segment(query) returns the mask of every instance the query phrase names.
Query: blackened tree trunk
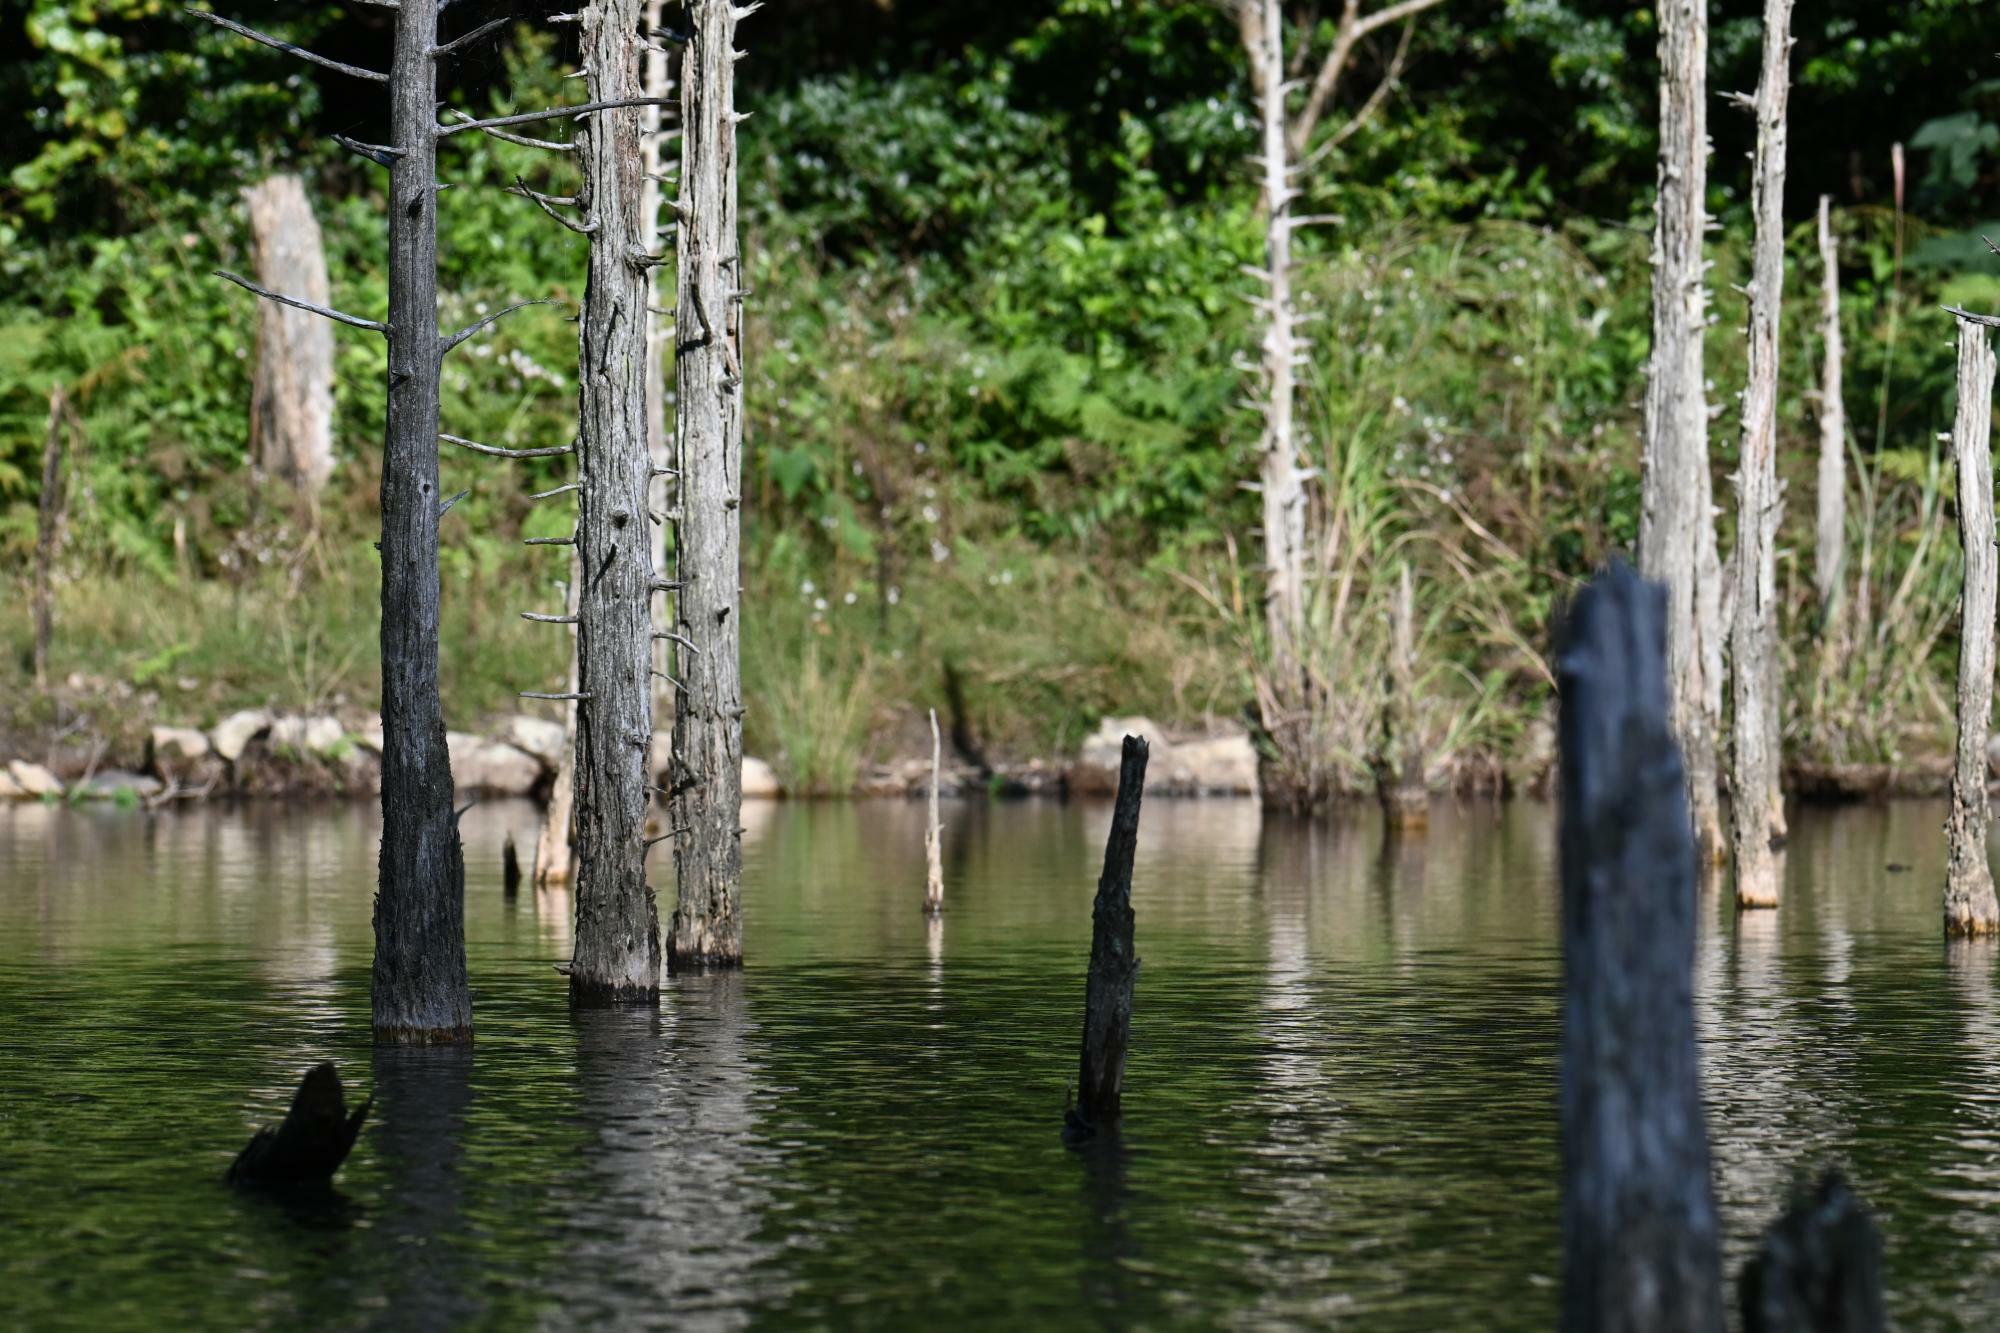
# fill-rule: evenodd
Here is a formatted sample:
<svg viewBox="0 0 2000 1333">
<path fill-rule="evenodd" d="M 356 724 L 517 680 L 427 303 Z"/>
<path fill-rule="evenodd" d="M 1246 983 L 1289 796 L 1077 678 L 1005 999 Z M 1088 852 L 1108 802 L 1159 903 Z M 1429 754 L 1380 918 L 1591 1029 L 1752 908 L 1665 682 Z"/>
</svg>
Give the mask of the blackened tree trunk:
<svg viewBox="0 0 2000 1333">
<path fill-rule="evenodd" d="M 1659 7 L 1661 86 L 1658 194 L 1653 256 L 1653 337 L 1645 411 L 1641 514 L 1638 549 L 1641 572 L 1668 586 L 1669 691 L 1675 734 L 1682 752 L 1698 856 L 1706 863 L 1719 862 L 1724 852 L 1717 784 L 1716 738 L 1721 690 L 1721 595 L 1708 450 L 1703 348 L 1708 301 L 1703 256 L 1707 156 L 1706 101 L 1707 12 L 1705 0 L 1668 0 Z"/>
<path fill-rule="evenodd" d="M 390 293 L 387 426 L 381 488 L 381 648 L 383 728 L 382 839 L 374 919 L 373 1026 L 378 1043 L 426 1043 L 470 1040 L 472 1027 L 463 933 L 464 870 L 439 688 L 439 371 L 445 346 L 436 323 L 436 7 L 418 2 L 397 8 L 391 77 Z"/>
<path fill-rule="evenodd" d="M 1133 866 L 1149 744 L 1142 738 L 1127 735 L 1123 741 L 1120 777 L 1103 868 L 1094 902 L 1092 947 L 1087 978 L 1077 1109 L 1088 1131 L 1115 1127 L 1121 1116 L 1122 1079 L 1128 1047 L 1134 993 L 1139 964 L 1135 949 L 1135 918 L 1131 903 Z"/>
<path fill-rule="evenodd" d="M 1996 593 L 2000 591 L 2000 569 L 1996 569 L 1994 503 L 1991 458 L 1991 409 L 1996 367 L 1987 327 L 1961 314 L 1957 323 L 1957 403 L 1953 436 L 1957 474 L 1959 527 L 1964 555 L 1964 577 L 1961 591 L 1956 753 L 1947 826 L 1948 858 L 1944 908 L 1945 931 L 1950 936 L 1982 936 L 2000 933 L 2000 906 L 1986 855 L 1990 817 L 1987 753 L 1995 662 Z"/>
<path fill-rule="evenodd" d="M 1718 1232 L 1695 1040 L 1691 974 L 1696 912 L 1696 862 L 1681 767 L 1670 726 L 1665 590 L 1617 567 L 1586 586 L 1573 607 L 1560 652 L 1564 999 L 1560 1076 L 1564 1261 L 1563 1328 L 1574 1333 L 1716 1333 L 1723 1327 Z"/>
<path fill-rule="evenodd" d="M 681 78 L 682 157 L 677 256 L 677 446 L 680 494 L 675 545 L 676 618 L 669 636 L 678 687 L 668 810 L 679 886 L 669 945 L 669 965 L 678 970 L 738 966 L 742 960 L 740 901 L 741 723 L 739 557 L 743 372 L 740 357 L 740 310 L 744 292 L 737 227 L 736 113 L 733 106 L 734 34 L 739 13 L 727 0 L 689 0 L 692 31 Z"/>
<path fill-rule="evenodd" d="M 1754 246 L 1749 298 L 1748 382 L 1744 391 L 1739 471 L 1734 616 L 1731 628 L 1733 855 L 1738 907 L 1776 907 L 1781 893 L 1781 863 L 1772 846 L 1785 832 L 1779 778 L 1781 757 L 1780 688 L 1777 653 L 1776 537 L 1782 503 L 1776 469 L 1777 406 L 1784 253 L 1782 205 L 1785 179 L 1791 0 L 1765 0 L 1761 74 L 1754 105 L 1757 133 L 1753 182 Z"/>
<path fill-rule="evenodd" d="M 651 705 L 653 574 L 646 385 L 648 273 L 655 260 L 642 223 L 641 110 L 629 106 L 597 113 L 582 123 L 576 139 L 584 177 L 578 202 L 590 232 L 589 269 L 579 343 L 580 394 L 577 653 L 579 688 L 575 758 L 576 924 L 570 995 L 577 1001 L 651 1001 L 658 996 L 661 955 L 657 909 L 646 879 L 646 820 L 653 719 Z M 583 55 L 592 101 L 628 101 L 640 97 L 639 0 L 592 0 L 583 17 Z"/>
</svg>

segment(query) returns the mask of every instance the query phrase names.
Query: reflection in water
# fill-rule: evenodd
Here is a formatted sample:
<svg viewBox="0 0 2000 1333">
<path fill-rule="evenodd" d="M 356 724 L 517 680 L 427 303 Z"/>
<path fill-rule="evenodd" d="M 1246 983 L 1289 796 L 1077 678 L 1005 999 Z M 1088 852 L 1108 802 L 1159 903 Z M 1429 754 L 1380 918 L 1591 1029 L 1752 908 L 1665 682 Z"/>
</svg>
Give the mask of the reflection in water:
<svg viewBox="0 0 2000 1333">
<path fill-rule="evenodd" d="M 1140 972 L 1123 1135 L 1079 1155 L 1059 1144 L 1108 806 L 964 801 L 947 812 L 948 917 L 925 919 L 921 801 L 746 806 L 746 972 L 672 981 L 658 1009 L 570 1011 L 557 964 L 571 952 L 566 892 L 509 907 L 499 889 L 504 830 L 533 826 L 532 807 L 492 802 L 467 812 L 467 940 L 479 1025 L 477 1052 L 371 1052 L 366 1014 L 377 818 L 366 805 L 208 807 L 161 814 L 32 806 L 0 808 L 0 1304 L 13 1324 L 97 1323 L 272 1327 L 891 1325 L 1452 1328 L 1542 1329 L 1554 1322 L 1557 1224 L 1554 1088 L 1559 997 L 1554 818 L 1544 805 L 1438 805 L 1425 837 L 1387 845 L 1373 815 L 1295 822 L 1238 802 L 1148 801 L 1135 871 Z M 1841 1161 L 1885 1222 L 1892 1313 L 1903 1328 L 1986 1328 L 2000 1321 L 2000 1011 L 1991 949 L 1945 950 L 1938 935 L 1939 805 L 1799 812 L 1782 908 L 1739 919 L 1711 885 L 1696 946 L 1698 1023 L 1733 1268 L 1797 1170 Z M 330 1058 L 376 1111 L 327 1209 L 230 1194 L 217 1181 L 253 1124 L 278 1119 L 302 1069 Z"/>
</svg>

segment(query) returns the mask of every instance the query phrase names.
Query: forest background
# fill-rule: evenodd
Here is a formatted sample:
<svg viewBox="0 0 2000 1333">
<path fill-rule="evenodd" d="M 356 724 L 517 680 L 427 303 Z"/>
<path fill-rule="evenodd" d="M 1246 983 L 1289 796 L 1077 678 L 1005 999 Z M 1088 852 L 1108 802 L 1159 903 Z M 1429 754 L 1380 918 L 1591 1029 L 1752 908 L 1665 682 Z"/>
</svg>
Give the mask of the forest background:
<svg viewBox="0 0 2000 1333">
<path fill-rule="evenodd" d="M 1234 21 L 1204 2 L 788 0 L 760 19 L 738 70 L 746 262 L 745 738 L 793 790 L 846 791 L 871 759 L 918 748 L 921 711 L 934 706 L 989 757 L 1066 754 L 1108 713 L 1192 728 L 1249 715 L 1256 659 L 1255 410 L 1256 121 Z M 375 696 L 381 341 L 340 335 L 335 479 L 314 506 L 254 477 L 246 459 L 254 303 L 210 271 L 249 271 L 241 188 L 274 171 L 302 172 L 326 233 L 336 308 L 384 308 L 381 176 L 328 137 L 381 140 L 378 99 L 151 0 L 0 0 L 0 568 L 10 583 L 0 634 L 0 739 L 86 727 L 133 747 L 155 719 L 204 723 L 242 703 L 306 709 L 370 706 Z M 1354 787 L 1366 783 L 1396 577 L 1413 571 L 1425 737 L 1439 781 L 1536 765 L 1547 754 L 1548 621 L 1568 588 L 1637 534 L 1657 72 L 1651 11 L 1612 0 L 1448 0 L 1419 24 L 1395 94 L 1307 174 L 1297 211 L 1332 219 L 1301 234 L 1300 306 L 1317 319 L 1302 407 L 1321 505 L 1341 539 L 1321 667 L 1352 718 L 1329 732 Z M 2000 233 L 2000 7 L 1988 0 L 1834 0 L 1796 13 L 1780 434 L 1787 755 L 1795 763 L 1900 765 L 1947 750 L 1959 560 L 1941 432 L 1952 418 L 1952 304 L 2000 310 L 2000 271 L 1979 236 Z M 444 492 L 471 488 L 444 524 L 445 708 L 455 727 L 516 707 L 517 691 L 563 689 L 566 642 L 515 613 L 558 606 L 562 563 L 521 538 L 556 535 L 562 516 L 525 498 L 551 481 L 537 463 L 447 457 Z M 439 218 L 445 325 L 527 298 L 580 299 L 586 244 L 502 187 L 565 185 L 545 155 L 482 139 L 454 152 Z M 1759 6 L 1712 5 L 1713 443 L 1724 552 L 1730 549 L 1753 122 L 1718 94 L 1755 85 Z M 575 433 L 575 325 L 541 309 L 516 316 L 445 372 L 445 429 L 507 447 L 558 443 Z M 1850 449 L 1848 586 L 1857 626 L 1831 654 L 1811 588 L 1820 280 L 1812 216 L 1829 194 L 1840 256 Z M 449 107 L 496 114 L 574 100 L 572 30 L 521 6 L 509 39 L 458 63 L 440 90 Z M 61 381 L 76 408 L 51 690 L 30 688 L 28 604 L 50 387 Z M 391 15 L 357 5 L 220 6 L 220 12 L 358 64 L 380 63 Z M 1393 57 L 1393 31 L 1358 56 L 1364 91 Z"/>
</svg>

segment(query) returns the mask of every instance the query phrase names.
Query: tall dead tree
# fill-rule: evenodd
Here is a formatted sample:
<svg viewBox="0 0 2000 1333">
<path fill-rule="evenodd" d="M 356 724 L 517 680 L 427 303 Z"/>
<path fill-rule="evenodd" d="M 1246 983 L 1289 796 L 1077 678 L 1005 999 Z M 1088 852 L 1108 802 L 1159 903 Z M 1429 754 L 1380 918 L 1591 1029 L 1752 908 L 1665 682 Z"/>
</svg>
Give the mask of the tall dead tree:
<svg viewBox="0 0 2000 1333">
<path fill-rule="evenodd" d="M 562 705 L 563 727 L 562 745 L 538 836 L 533 871 L 533 884 L 538 890 L 571 883 L 575 869 L 574 808 L 576 744 L 580 686 L 575 641 L 575 619 L 578 614 L 578 591 L 580 587 L 572 546 L 570 578 L 557 586 L 563 589 L 570 631 L 568 681 Z M 574 482 L 562 490 L 574 490 Z"/>
<path fill-rule="evenodd" d="M 1816 594 L 1824 617 L 1836 605 L 1843 571 L 1845 542 L 1845 495 L 1846 427 L 1843 384 L 1843 339 L 1840 322 L 1840 292 L 1837 247 L 1830 219 L 1830 196 L 1821 195 L 1818 206 L 1817 237 L 1822 273 L 1822 364 L 1818 403 L 1819 446 L 1817 480 L 1814 578 Z"/>
<path fill-rule="evenodd" d="M 1713 486 L 1709 466 L 1703 349 L 1708 303 L 1703 246 L 1708 144 L 1706 112 L 1707 9 L 1705 0 L 1667 0 L 1659 7 L 1661 82 L 1658 181 L 1653 256 L 1653 334 L 1645 408 L 1639 553 L 1640 571 L 1669 588 L 1667 632 L 1670 698 L 1675 732 L 1682 754 L 1698 857 L 1711 865 L 1724 854 L 1717 784 L 1716 732 L 1719 724 L 1722 678 L 1721 574 L 1713 517 Z"/>
<path fill-rule="evenodd" d="M 1561 831 L 1564 988 L 1560 1081 L 1564 1273 L 1562 1327 L 1573 1332 L 1713 1333 L 1723 1327 L 1718 1225 L 1701 1092 L 1692 995 L 1697 867 L 1679 757 L 1671 730 L 1665 615 L 1671 600 L 1666 590 L 1617 566 L 1585 586 L 1569 612 L 1558 657 L 1562 791 Z"/>
<path fill-rule="evenodd" d="M 1947 830 L 1948 854 L 1944 909 L 1944 927 L 1949 936 L 1982 936 L 2000 933 L 2000 908 L 1987 858 L 1990 815 L 1987 750 L 1995 663 L 1996 594 L 2000 592 L 2000 569 L 1996 569 L 1994 500 L 1991 455 L 1991 410 L 1997 365 L 1986 326 L 2000 321 L 1957 311 L 1957 399 L 1953 436 L 1957 478 L 1957 511 L 1965 566 L 1960 601 L 1960 641 L 1957 695 L 1957 740 Z"/>
<path fill-rule="evenodd" d="M 663 187 L 669 179 L 665 146 L 673 132 L 666 125 L 670 87 L 670 62 L 664 27 L 664 0 L 647 0 L 644 16 L 643 90 L 650 103 L 642 109 L 642 161 L 641 226 L 647 250 L 666 252 L 673 244 L 674 230 Z M 647 269 L 646 368 L 645 388 L 647 442 L 656 480 L 649 509 L 662 517 L 673 507 L 673 450 L 667 419 L 666 361 L 672 350 L 673 327 L 663 275 L 666 265 L 652 265 Z M 668 671 L 670 665 L 667 641 L 654 640 L 653 705 L 656 727 L 674 706 Z M 658 572 L 667 569 L 667 523 L 651 523 L 653 568 Z M 652 610 L 655 626 L 669 623 L 670 609 L 664 591 L 655 594 Z"/>
<path fill-rule="evenodd" d="M 513 142 L 568 149 L 511 133 L 509 128 L 636 104 L 615 101 L 440 125 L 437 116 L 436 63 L 502 28 L 508 20 L 496 18 L 446 43 L 438 41 L 438 6 L 396 3 L 393 54 L 388 74 L 334 61 L 210 13 L 189 11 L 205 21 L 344 74 L 389 86 L 392 143 L 378 146 L 338 137 L 342 146 L 389 171 L 389 320 L 354 317 L 313 301 L 276 293 L 231 273 L 218 274 L 261 297 L 385 335 L 388 343 L 387 407 L 381 500 L 382 809 L 383 825 L 374 919 L 373 1028 L 378 1044 L 421 1044 L 470 1040 L 473 1029 L 463 939 L 464 872 L 439 687 L 438 521 L 450 502 L 440 499 L 438 445 L 441 440 L 489 455 L 516 457 L 572 454 L 574 445 L 528 450 L 500 449 L 441 433 L 439 392 L 442 357 L 510 312 L 541 301 L 519 302 L 447 335 L 437 325 L 437 149 L 444 137 L 475 129 Z"/>
<path fill-rule="evenodd" d="M 1733 849 L 1737 904 L 1741 907 L 1776 907 L 1781 893 L 1780 863 L 1772 846 L 1785 835 L 1780 778 L 1781 750 L 1776 541 L 1782 501 L 1776 466 L 1777 407 L 1784 256 L 1783 201 L 1786 166 L 1791 0 L 1765 0 L 1761 74 L 1753 106 L 1757 129 L 1753 179 L 1753 270 L 1749 287 L 1748 382 L 1743 392 L 1733 622 L 1731 626 Z"/>
<path fill-rule="evenodd" d="M 1299 86 L 1289 81 L 1282 0 L 1228 0 L 1234 9 L 1259 111 L 1261 191 L 1265 225 L 1265 263 L 1255 274 L 1266 289 L 1256 303 L 1264 319 L 1260 361 L 1262 429 L 1258 488 L 1261 492 L 1267 634 L 1281 675 L 1293 675 L 1305 631 L 1308 570 L 1308 468 L 1302 460 L 1294 422 L 1298 367 L 1305 352 L 1292 295 L 1293 234 L 1300 227 L 1321 219 L 1294 216 L 1299 176 L 1354 133 L 1379 110 L 1398 83 L 1413 34 L 1415 17 L 1443 0 L 1401 0 L 1364 14 L 1360 0 L 1344 0 L 1330 45 L 1308 85 L 1298 110 L 1291 110 L 1290 94 Z M 1357 51 L 1374 33 L 1403 24 L 1395 50 L 1376 88 L 1338 128 L 1321 137 L 1321 123 L 1337 101 Z M 1302 70 L 1310 49 L 1310 29 L 1296 62 Z"/>
<path fill-rule="evenodd" d="M 673 630 L 662 632 L 672 651 L 676 709 L 668 804 L 678 883 L 668 962 L 676 970 L 740 966 L 742 959 L 740 906 L 742 717 L 740 662 L 740 536 L 742 411 L 741 306 L 746 295 L 738 234 L 736 126 L 744 117 L 734 110 L 735 25 L 758 6 L 735 7 L 727 0 L 688 0 L 691 34 L 683 65 L 680 91 L 682 147 L 677 238 L 676 377 L 678 506 L 668 515 L 675 524 L 676 612 Z"/>
<path fill-rule="evenodd" d="M 310 312 L 268 302 L 259 308 L 250 418 L 250 452 L 257 473 L 277 478 L 308 498 L 316 498 L 333 471 L 334 345 L 331 327 Z M 255 268 L 259 283 L 272 290 L 296 293 L 323 306 L 331 297 L 321 230 L 297 174 L 276 174 L 243 191 L 249 219 Z"/>
</svg>

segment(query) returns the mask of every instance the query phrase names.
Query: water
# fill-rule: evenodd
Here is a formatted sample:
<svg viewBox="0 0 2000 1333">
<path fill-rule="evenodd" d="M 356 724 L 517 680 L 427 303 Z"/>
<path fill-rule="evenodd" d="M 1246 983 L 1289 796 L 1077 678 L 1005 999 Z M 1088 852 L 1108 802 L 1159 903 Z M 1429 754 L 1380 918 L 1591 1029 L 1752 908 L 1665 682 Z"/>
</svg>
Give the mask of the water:
<svg viewBox="0 0 2000 1333">
<path fill-rule="evenodd" d="M 531 846 L 534 810 L 486 804 L 467 814 L 468 933 L 479 1037 L 473 1052 L 374 1053 L 366 1041 L 375 814 L 365 806 L 211 808 L 154 817 L 112 810 L 0 808 L 0 1326 L 857 1326 L 1252 1327 L 1341 1324 L 1374 1330 L 1550 1328 L 1557 1300 L 1555 851 L 1552 813 L 1534 805 L 1444 810 L 1422 843 L 1386 846 L 1371 819 L 1311 826 L 1263 816 L 1252 804 L 1155 802 L 1144 813 L 1136 889 L 1141 971 L 1122 1151 L 1074 1153 L 1058 1143 L 1065 1087 L 1073 1076 L 1090 909 L 1109 807 L 947 806 L 947 918 L 925 922 L 920 804 L 753 805 L 746 813 L 746 973 L 674 981 L 658 1012 L 570 1014 L 556 964 L 569 956 L 567 899 L 501 896 L 498 843 L 508 827 Z M 1884 1224 L 1893 1313 L 1902 1329 L 1991 1328 L 2000 1317 L 2000 1017 L 1992 950 L 1946 950 L 1938 934 L 1942 807 L 1916 804 L 1797 817 L 1785 909 L 1736 921 L 1710 894 L 1698 946 L 1695 989 L 1731 1272 L 1794 1178 L 1823 1162 L 1844 1162 Z M 280 1118 L 301 1070 L 325 1058 L 377 1103 L 332 1204 L 306 1206 L 228 1191 L 219 1177 L 254 1125 Z"/>
</svg>

